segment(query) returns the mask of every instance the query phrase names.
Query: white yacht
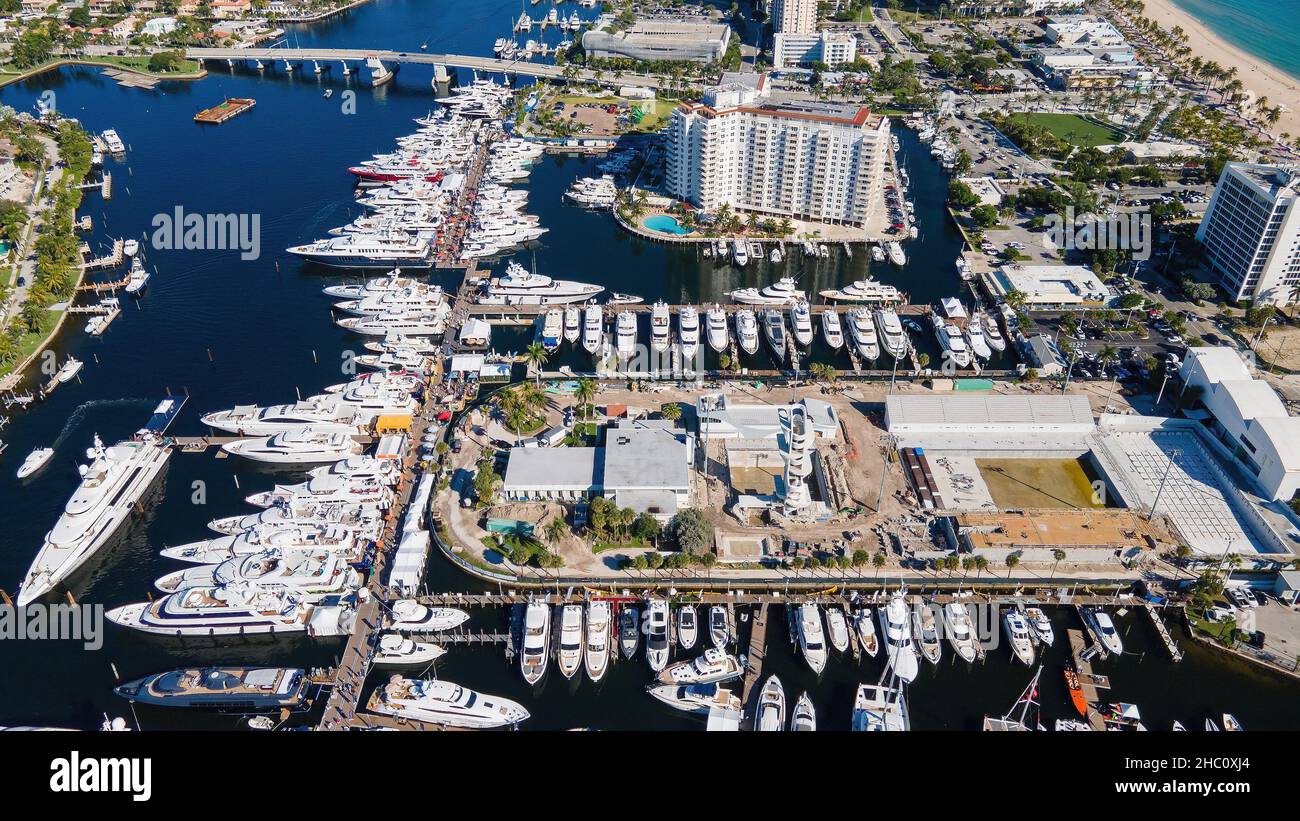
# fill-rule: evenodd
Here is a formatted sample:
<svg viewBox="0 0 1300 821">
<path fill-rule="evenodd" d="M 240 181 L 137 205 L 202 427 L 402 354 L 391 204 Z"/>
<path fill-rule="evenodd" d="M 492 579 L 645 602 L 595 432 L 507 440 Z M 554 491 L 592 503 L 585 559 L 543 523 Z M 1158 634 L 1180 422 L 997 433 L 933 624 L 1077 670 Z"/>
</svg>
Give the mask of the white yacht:
<svg viewBox="0 0 1300 821">
<path fill-rule="evenodd" d="M 101 135 L 107 150 L 112 154 L 121 154 L 125 152 L 125 144 L 114 129 L 106 129 Z"/>
<path fill-rule="evenodd" d="M 144 266 L 139 256 L 132 258 L 132 264 L 124 287 L 124 291 L 127 295 L 135 296 L 141 293 L 147 286 L 150 279 L 150 272 Z"/>
<path fill-rule="evenodd" d="M 844 340 L 841 322 L 838 311 L 830 308 L 822 312 L 821 319 L 823 338 L 827 345 L 833 350 L 837 351 L 843 347 Z"/>
<path fill-rule="evenodd" d="M 749 252 L 746 243 L 742 240 L 738 239 L 733 241 L 733 258 L 738 266 L 745 266 L 749 260 Z"/>
<path fill-rule="evenodd" d="M 738 678 L 744 674 L 744 666 L 734 657 L 720 649 L 711 647 L 705 650 L 704 654 L 692 660 L 680 662 L 669 666 L 660 672 L 657 678 L 658 682 L 668 684 L 686 684 L 719 682 Z"/>
<path fill-rule="evenodd" d="M 1094 608 L 1086 611 L 1091 619 L 1093 628 L 1108 651 L 1120 656 L 1123 652 L 1123 642 L 1110 616 L 1103 610 Z"/>
<path fill-rule="evenodd" d="M 952 601 L 944 606 L 944 617 L 948 639 L 956 653 L 965 661 L 969 663 L 974 661 L 978 654 L 973 626 L 964 602 Z"/>
<path fill-rule="evenodd" d="M 885 351 L 895 358 L 900 360 L 907 355 L 909 348 L 909 339 L 896 312 L 891 308 L 882 308 L 874 310 L 874 317 L 879 339 Z"/>
<path fill-rule="evenodd" d="M 584 660 L 587 677 L 594 683 L 601 680 L 608 668 L 611 654 L 611 609 L 608 601 L 600 600 L 592 600 L 587 603 L 585 631 L 586 641 Z"/>
<path fill-rule="evenodd" d="M 994 351 L 1001 352 L 1006 349 L 1006 339 L 1003 335 L 993 315 L 980 311 L 977 316 L 983 327 L 988 344 Z"/>
<path fill-rule="evenodd" d="M 968 323 L 966 327 L 966 336 L 971 352 L 981 360 L 987 360 L 993 355 L 986 338 L 983 325 L 978 320 L 978 313 Z"/>
<path fill-rule="evenodd" d="M 758 350 L 759 338 L 756 318 L 753 311 L 748 309 L 743 309 L 736 312 L 736 331 L 739 347 L 747 354 L 753 354 Z"/>
<path fill-rule="evenodd" d="M 423 337 L 440 336 L 445 333 L 449 310 L 444 302 L 430 311 L 410 312 L 395 312 L 363 317 L 344 317 L 336 320 L 335 324 L 354 333 L 365 336 L 385 336 L 397 334 L 409 337 Z"/>
<path fill-rule="evenodd" d="M 646 651 L 647 661 L 652 671 L 656 673 L 663 671 L 667 664 L 669 655 L 669 622 L 667 602 L 662 599 L 652 598 L 648 600 L 646 642 Z"/>
<path fill-rule="evenodd" d="M 1035 656 L 1035 651 L 1029 631 L 1029 626 L 1023 614 L 1015 610 L 1009 610 L 1004 613 L 1003 622 L 1004 632 L 1007 637 L 1012 655 L 1027 666 L 1032 666 Z"/>
<path fill-rule="evenodd" d="M 491 279 L 476 301 L 481 304 L 563 304 L 585 302 L 606 290 L 600 286 L 573 281 L 557 280 L 531 272 L 512 260 L 507 267 L 506 273 L 499 277 Z"/>
<path fill-rule="evenodd" d="M 572 306 L 564 308 L 564 337 L 567 342 L 571 343 L 576 343 L 579 339 L 582 331 L 581 314 L 579 308 Z"/>
<path fill-rule="evenodd" d="M 957 366 L 962 368 L 969 367 L 971 363 L 971 355 L 966 343 L 965 337 L 955 324 L 949 322 L 937 313 L 931 313 L 931 320 L 938 340 L 947 358 Z"/>
<path fill-rule="evenodd" d="M 881 354 L 875 327 L 870 312 L 864 308 L 858 308 L 848 312 L 846 319 L 849 333 L 859 356 L 871 362 L 875 361 Z"/>
<path fill-rule="evenodd" d="M 700 331 L 700 326 L 698 313 L 695 307 L 688 305 L 682 308 L 678 316 L 679 338 L 683 358 L 689 360 L 694 357 L 699 347 Z"/>
<path fill-rule="evenodd" d="M 306 601 L 315 601 L 324 596 L 355 591 L 362 582 L 357 571 L 349 566 L 346 559 L 324 550 L 274 549 L 229 559 L 218 564 L 200 565 L 164 575 L 155 581 L 155 587 L 166 594 L 195 587 L 212 587 L 236 584 L 276 591 L 287 591 Z"/>
<path fill-rule="evenodd" d="M 36 448 L 26 457 L 16 473 L 16 478 L 20 480 L 30 477 L 47 465 L 54 453 L 53 448 Z"/>
<path fill-rule="evenodd" d="M 792 714 L 790 730 L 795 732 L 804 731 L 816 731 L 816 719 L 815 710 L 811 700 L 805 691 L 798 699 Z"/>
<path fill-rule="evenodd" d="M 530 601 L 526 607 L 525 614 L 522 652 L 520 654 L 521 671 L 526 682 L 532 685 L 537 684 L 545 674 L 550 653 L 551 611 L 549 606 L 542 602 Z"/>
<path fill-rule="evenodd" d="M 902 687 L 892 687 L 884 685 L 864 685 L 859 685 L 855 698 L 852 720 L 852 730 L 863 732 L 892 731 L 910 731 L 910 720 Z"/>
<path fill-rule="evenodd" d="M 654 351 L 659 352 L 666 351 L 669 345 L 671 335 L 669 310 L 666 303 L 661 300 L 654 303 L 651 313 L 651 346 Z"/>
<path fill-rule="evenodd" d="M 912 639 L 912 628 L 909 608 L 902 593 L 894 593 L 885 608 L 878 608 L 889 666 L 895 676 L 905 683 L 912 683 L 919 671 L 919 667 Z"/>
<path fill-rule="evenodd" d="M 716 709 L 737 712 L 741 710 L 741 699 L 730 691 L 721 687 L 716 683 L 683 685 L 667 684 L 650 687 L 647 691 L 651 696 L 675 709 L 695 714 L 706 715 Z"/>
<path fill-rule="evenodd" d="M 729 346 L 729 335 L 727 315 L 720 305 L 715 304 L 708 309 L 706 316 L 706 336 L 709 346 L 716 352 L 724 352 Z"/>
<path fill-rule="evenodd" d="M 913 610 L 913 617 L 914 639 L 923 657 L 932 664 L 936 665 L 940 662 L 942 644 L 939 632 L 938 620 L 935 615 L 934 609 L 923 603 Z"/>
<path fill-rule="evenodd" d="M 870 607 L 863 606 L 855 610 L 853 616 L 855 630 L 860 646 L 871 657 L 877 656 L 879 649 L 879 644 L 872 611 Z"/>
<path fill-rule="evenodd" d="M 617 358 L 622 361 L 626 361 L 634 355 L 637 342 L 637 326 L 635 314 L 630 311 L 622 311 L 616 316 L 615 337 Z"/>
<path fill-rule="evenodd" d="M 388 276 L 372 278 L 355 283 L 347 283 L 323 287 L 322 293 L 332 297 L 349 300 L 357 300 L 426 286 L 418 280 L 400 276 L 400 270 L 395 270 Z"/>
<path fill-rule="evenodd" d="M 807 602 L 800 606 L 799 617 L 797 629 L 800 648 L 806 662 L 816 675 L 820 675 L 824 669 L 828 656 L 822 621 L 819 607 L 815 603 Z"/>
<path fill-rule="evenodd" d="M 401 599 L 392 603 L 383 626 L 390 631 L 405 633 L 427 633 L 447 631 L 460 626 L 469 620 L 469 614 L 463 610 L 447 607 L 430 607 L 412 599 Z"/>
<path fill-rule="evenodd" d="M 715 648 L 724 649 L 730 641 L 731 635 L 729 614 L 725 606 L 719 605 L 712 605 L 709 609 L 709 634 L 711 643 Z"/>
<path fill-rule="evenodd" d="M 418 641 L 397 633 L 384 633 L 380 637 L 371 665 L 378 667 L 425 667 L 444 655 L 446 651 L 442 646 L 429 642 Z"/>
<path fill-rule="evenodd" d="M 222 450 L 231 455 L 238 456 L 261 463 L 287 465 L 321 464 L 338 461 L 361 453 L 363 448 L 356 440 L 342 433 L 321 431 L 309 427 L 284 431 L 265 438 L 240 439 L 222 445 Z"/>
<path fill-rule="evenodd" d="M 187 588 L 154 601 L 131 604 L 111 609 L 104 614 L 111 621 L 122 626 L 157 635 L 176 636 L 219 636 L 301 632 L 305 631 L 312 607 L 291 594 L 242 585 L 228 586 Z"/>
<path fill-rule="evenodd" d="M 1026 607 L 1025 613 L 1026 618 L 1038 641 L 1049 647 L 1054 644 L 1054 631 L 1050 620 L 1041 607 Z"/>
<path fill-rule="evenodd" d="M 771 347 L 778 362 L 784 359 L 787 347 L 786 328 L 782 312 L 774 308 L 768 308 L 763 313 L 763 323 L 765 335 Z"/>
<path fill-rule="evenodd" d="M 734 290 L 727 294 L 731 299 L 742 304 L 763 305 L 786 305 L 806 298 L 805 292 L 796 288 L 796 280 L 790 277 L 782 277 L 775 283 L 759 288 L 750 287 Z"/>
<path fill-rule="evenodd" d="M 268 436 L 309 427 L 318 432 L 353 435 L 364 432 L 379 416 L 411 414 L 417 410 L 418 403 L 408 391 L 379 388 L 372 386 L 358 386 L 342 393 L 317 395 L 295 403 L 261 407 L 245 405 L 204 415 L 200 420 L 209 427 L 243 437 Z"/>
<path fill-rule="evenodd" d="M 86 455 L 90 463 L 80 466 L 81 482 L 64 507 L 63 512 L 50 531 L 19 587 L 16 603 L 20 608 L 45 595 L 66 579 L 106 543 L 128 520 L 141 499 L 164 469 L 172 448 L 148 435 L 142 439 L 125 441 L 107 448 L 97 435 Z"/>
<path fill-rule="evenodd" d="M 872 279 L 856 281 L 845 287 L 834 289 L 825 289 L 819 292 L 822 297 L 831 301 L 885 304 L 894 304 L 900 301 L 901 295 L 896 287 L 880 283 Z"/>
<path fill-rule="evenodd" d="M 308 481 L 291 485 L 276 485 L 272 490 L 260 492 L 246 497 L 246 501 L 255 506 L 265 508 L 284 506 L 297 506 L 310 502 L 338 502 L 363 506 L 372 506 L 382 510 L 392 506 L 394 495 L 393 490 L 387 483 L 372 475 L 359 475 L 327 473 L 311 477 Z"/>
<path fill-rule="evenodd" d="M 829 606 L 825 612 L 828 639 L 830 644 L 837 652 L 844 653 L 848 651 L 850 643 L 850 638 L 847 620 L 843 610 L 835 606 Z"/>
<path fill-rule="evenodd" d="M 559 641 L 558 664 L 561 673 L 566 679 L 570 679 L 582 668 L 584 647 L 583 632 L 583 613 L 581 605 L 570 604 L 559 606 Z"/>
<path fill-rule="evenodd" d="M 538 338 L 544 349 L 549 353 L 555 352 L 559 347 L 563 337 L 564 325 L 564 318 L 563 313 L 560 309 L 556 308 L 547 311 L 541 319 L 541 323 L 538 333 Z"/>
<path fill-rule="evenodd" d="M 488 729 L 514 725 L 526 720 L 530 715 L 526 709 L 516 702 L 497 696 L 482 694 L 446 680 L 413 680 L 394 675 L 387 685 L 376 691 L 370 706 L 372 711 L 435 724 L 475 729 Z"/>
<path fill-rule="evenodd" d="M 587 353 L 594 354 L 602 347 L 604 341 L 603 314 L 601 307 L 593 303 L 586 306 L 583 317 L 582 344 Z"/>
<path fill-rule="evenodd" d="M 755 724 L 755 730 L 766 732 L 775 731 L 783 731 L 785 727 L 786 708 L 785 695 L 780 680 L 774 675 L 769 677 L 761 691 L 756 711 Z"/>
<path fill-rule="evenodd" d="M 400 231 L 387 234 L 350 233 L 318 240 L 308 244 L 287 248 L 287 252 L 316 263 L 333 267 L 368 268 L 416 267 L 427 268 L 432 264 L 434 251 L 430 241 Z"/>
<path fill-rule="evenodd" d="M 688 651 L 694 649 L 699 637 L 699 626 L 698 613 L 694 605 L 687 604 L 679 608 L 677 612 L 677 625 L 678 643 L 681 649 Z"/>
<path fill-rule="evenodd" d="M 83 367 L 84 363 L 72 356 L 68 356 L 53 378 L 58 384 L 64 384 L 74 379 Z"/>
<path fill-rule="evenodd" d="M 383 315 L 437 313 L 439 308 L 445 301 L 445 295 L 440 286 L 429 286 L 421 284 L 404 289 L 364 295 L 358 298 L 345 300 L 335 303 L 334 308 L 347 315 L 361 317 L 371 317 Z"/>
<path fill-rule="evenodd" d="M 800 345 L 806 347 L 812 343 L 814 331 L 812 322 L 810 306 L 806 300 L 798 300 L 791 309 L 790 314 L 793 339 Z"/>
<path fill-rule="evenodd" d="M 114 689 L 115 693 L 131 702 L 167 707 L 201 708 L 224 713 L 248 714 L 286 710 L 295 711 L 310 703 L 311 680 L 302 668 L 207 667 L 177 669 L 151 675 L 120 685 Z"/>
<path fill-rule="evenodd" d="M 164 548 L 160 550 L 161 557 L 203 565 L 212 565 L 232 559 L 261 554 L 268 550 L 293 551 L 323 551 L 348 557 L 350 561 L 360 560 L 366 542 L 377 537 L 382 526 L 382 520 L 375 520 L 367 532 L 333 524 L 290 524 L 286 526 L 260 526 L 233 536 L 223 536 Z"/>
<path fill-rule="evenodd" d="M 906 256 L 900 243 L 896 241 L 889 241 L 885 243 L 885 249 L 890 262 L 895 265 L 900 267 L 906 265 Z"/>
</svg>

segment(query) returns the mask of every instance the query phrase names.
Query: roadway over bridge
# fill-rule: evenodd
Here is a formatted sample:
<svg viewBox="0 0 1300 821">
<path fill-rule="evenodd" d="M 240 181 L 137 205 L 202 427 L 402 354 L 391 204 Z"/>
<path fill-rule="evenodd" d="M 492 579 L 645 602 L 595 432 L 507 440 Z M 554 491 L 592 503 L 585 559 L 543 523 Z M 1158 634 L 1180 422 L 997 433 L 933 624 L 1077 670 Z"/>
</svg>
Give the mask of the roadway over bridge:
<svg viewBox="0 0 1300 821">
<path fill-rule="evenodd" d="M 371 63 L 376 60 L 382 63 L 414 64 L 478 70 L 482 72 L 524 75 L 547 79 L 566 79 L 565 67 L 549 64 L 466 55 L 405 52 L 376 49 L 297 48 L 274 47 L 270 48 L 188 48 L 185 52 L 186 58 L 198 60 L 242 60 L 315 62 Z M 660 89 L 665 82 L 656 76 L 633 73 L 600 73 L 579 67 L 573 77 L 584 81 L 616 86 L 631 85 Z"/>
</svg>

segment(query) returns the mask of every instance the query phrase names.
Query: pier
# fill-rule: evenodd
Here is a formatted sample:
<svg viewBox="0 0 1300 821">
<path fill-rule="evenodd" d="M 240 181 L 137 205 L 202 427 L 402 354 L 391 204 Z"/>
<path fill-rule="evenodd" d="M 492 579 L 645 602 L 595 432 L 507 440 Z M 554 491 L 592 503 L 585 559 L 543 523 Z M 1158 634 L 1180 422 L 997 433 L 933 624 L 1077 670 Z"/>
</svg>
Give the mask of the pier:
<svg viewBox="0 0 1300 821">
<path fill-rule="evenodd" d="M 1086 647 L 1083 631 L 1071 628 L 1067 632 L 1072 657 L 1074 661 L 1080 685 L 1088 705 L 1086 719 L 1091 728 L 1096 731 L 1103 731 L 1107 728 L 1096 706 L 1100 701 L 1099 689 L 1109 689 L 1109 677 L 1093 674 L 1090 661 L 1091 655 Z"/>
<path fill-rule="evenodd" d="M 746 661 L 746 667 L 741 696 L 743 729 L 753 730 L 756 716 L 758 695 L 761 691 L 758 687 L 762 674 L 766 648 L 769 603 L 762 603 L 751 620 L 750 640 Z"/>
<path fill-rule="evenodd" d="M 200 111 L 194 118 L 195 122 L 210 124 L 221 124 L 236 116 L 249 110 L 256 105 L 256 100 L 249 98 L 229 98 L 217 105 Z"/>
<path fill-rule="evenodd" d="M 1174 663 L 1182 660 L 1183 654 L 1181 650 L 1177 645 L 1154 605 L 1148 601 L 1144 606 L 1144 608 Z"/>
<path fill-rule="evenodd" d="M 90 260 L 85 263 L 85 271 L 99 270 L 117 267 L 123 264 L 125 258 L 124 249 L 124 242 L 121 238 L 114 241 L 111 252 L 107 255 Z"/>
</svg>

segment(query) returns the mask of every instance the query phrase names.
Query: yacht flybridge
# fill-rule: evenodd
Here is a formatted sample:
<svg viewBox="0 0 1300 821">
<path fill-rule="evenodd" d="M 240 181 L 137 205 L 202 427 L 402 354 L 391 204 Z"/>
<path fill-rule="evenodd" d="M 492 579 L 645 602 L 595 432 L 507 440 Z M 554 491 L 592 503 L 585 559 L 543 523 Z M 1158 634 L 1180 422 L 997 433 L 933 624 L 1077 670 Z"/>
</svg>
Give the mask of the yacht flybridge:
<svg viewBox="0 0 1300 821">
<path fill-rule="evenodd" d="M 801 300 L 806 300 L 806 292 L 796 289 L 797 281 L 790 277 L 783 277 L 776 282 L 762 288 L 744 288 L 731 291 L 727 294 L 731 299 L 742 304 L 763 305 L 786 305 Z"/>
<path fill-rule="evenodd" d="M 918 661 L 912 638 L 912 625 L 908 605 L 902 592 L 894 593 L 886 606 L 878 609 L 889 668 L 898 679 L 905 683 L 911 683 L 919 672 Z"/>
<path fill-rule="evenodd" d="M 489 729 L 514 725 L 526 720 L 530 715 L 524 707 L 514 701 L 496 696 L 482 694 L 446 680 L 413 680 L 394 675 L 386 685 L 375 693 L 370 704 L 373 711 L 413 720 L 448 726 L 475 729 Z"/>
<path fill-rule="evenodd" d="M 582 346 L 589 354 L 596 354 L 604 344 L 603 310 L 600 306 L 593 303 L 587 305 L 583 313 Z"/>
<path fill-rule="evenodd" d="M 880 356 L 880 348 L 874 324 L 869 310 L 865 308 L 858 308 L 850 311 L 846 316 L 849 333 L 858 355 L 866 360 L 874 362 Z"/>
<path fill-rule="evenodd" d="M 313 465 L 339 461 L 362 452 L 362 446 L 354 439 L 342 433 L 319 430 L 308 427 L 287 430 L 262 439 L 241 439 L 221 445 L 223 450 L 228 454 L 267 464 L 292 465 Z"/>
<path fill-rule="evenodd" d="M 320 264 L 335 267 L 362 268 L 383 268 L 404 267 L 427 268 L 432 264 L 434 252 L 429 240 L 403 233 L 376 234 L 351 233 L 340 236 L 318 240 L 312 243 L 288 248 L 287 252 Z"/>
<path fill-rule="evenodd" d="M 858 280 L 844 287 L 835 289 L 825 289 L 819 292 L 822 297 L 831 301 L 886 304 L 895 304 L 901 301 L 901 295 L 896 287 L 883 284 L 871 279 Z"/>
<path fill-rule="evenodd" d="M 720 305 L 715 304 L 708 309 L 706 316 L 706 338 L 709 345 L 715 352 L 724 352 L 729 346 L 729 336 L 727 315 Z"/>
<path fill-rule="evenodd" d="M 896 359 L 901 359 L 907 355 L 910 347 L 908 336 L 896 312 L 891 308 L 875 309 L 874 317 L 879 339 L 885 351 Z"/>
<path fill-rule="evenodd" d="M 537 304 L 542 305 L 584 302 L 604 292 L 604 287 L 574 281 L 558 280 L 531 272 L 512 260 L 507 267 L 506 273 L 490 280 L 475 300 L 478 304 Z"/>
<path fill-rule="evenodd" d="M 821 314 L 821 320 L 823 339 L 831 349 L 837 351 L 843 347 L 844 340 L 840 315 L 835 309 L 826 309 Z"/>
</svg>

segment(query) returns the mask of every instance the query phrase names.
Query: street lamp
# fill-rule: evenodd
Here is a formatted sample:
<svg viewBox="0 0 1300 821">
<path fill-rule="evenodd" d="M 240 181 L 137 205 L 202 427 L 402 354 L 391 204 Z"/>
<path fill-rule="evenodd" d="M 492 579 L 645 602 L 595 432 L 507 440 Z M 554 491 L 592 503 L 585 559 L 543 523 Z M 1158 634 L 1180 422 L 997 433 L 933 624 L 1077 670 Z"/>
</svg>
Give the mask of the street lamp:
<svg viewBox="0 0 1300 821">
<path fill-rule="evenodd" d="M 1157 493 L 1147 517 L 1148 522 L 1152 520 L 1154 515 L 1169 475 L 1174 465 L 1174 461 L 1177 456 L 1181 455 L 1181 450 L 1177 449 L 1171 449 L 1169 455 L 1169 460 L 1158 488 Z"/>
</svg>

